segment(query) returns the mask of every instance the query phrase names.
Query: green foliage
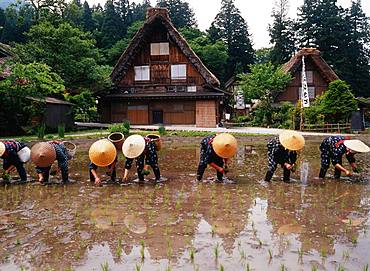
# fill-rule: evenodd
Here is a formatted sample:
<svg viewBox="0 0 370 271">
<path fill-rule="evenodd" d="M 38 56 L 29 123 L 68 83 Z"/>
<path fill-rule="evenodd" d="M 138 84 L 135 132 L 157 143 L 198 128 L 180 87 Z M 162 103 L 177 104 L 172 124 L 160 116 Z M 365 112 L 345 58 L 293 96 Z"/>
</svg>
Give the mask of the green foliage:
<svg viewBox="0 0 370 271">
<path fill-rule="evenodd" d="M 176 28 L 188 27 L 192 27 L 196 26 L 196 22 L 195 15 L 193 11 L 187 2 L 182 0 L 157 0 L 157 6 L 162 7 L 164 7 L 168 9 L 170 18 L 171 18 L 172 22 Z"/>
<path fill-rule="evenodd" d="M 85 89 L 80 92 L 81 93 L 76 95 L 66 94 L 65 97 L 68 101 L 74 104 L 73 109 L 74 120 L 77 121 L 87 122 L 91 122 L 96 121 L 98 117 L 95 99 L 92 95 L 90 91 L 86 89 Z"/>
<path fill-rule="evenodd" d="M 45 135 L 46 126 L 45 123 L 41 123 L 40 125 L 36 127 L 36 134 L 37 138 L 41 140 L 44 139 Z"/>
<path fill-rule="evenodd" d="M 270 63 L 266 63 L 262 64 L 257 64 L 251 65 L 251 73 L 239 75 L 241 89 L 243 91 L 245 100 L 249 101 L 252 99 L 259 99 L 260 101 L 254 113 L 255 118 L 252 124 L 259 125 L 271 125 L 273 122 L 274 109 L 272 105 L 277 95 L 284 90 L 292 79 L 291 75 L 286 73 L 279 67 L 274 66 Z"/>
<path fill-rule="evenodd" d="M 225 74 L 226 67 L 228 58 L 227 47 L 225 43 L 220 40 L 213 42 L 207 34 L 202 32 L 197 29 L 191 28 L 181 28 L 182 34 L 189 37 L 188 41 L 190 45 L 195 52 L 201 59 L 202 61 L 210 70 L 213 73 L 220 79 L 223 81 L 229 80 L 228 79 Z"/>
<path fill-rule="evenodd" d="M 161 135 L 165 135 L 166 134 L 166 130 L 164 125 L 162 124 L 160 124 L 158 128 L 158 133 Z"/>
<path fill-rule="evenodd" d="M 226 72 L 226 78 L 236 74 L 237 67 L 239 64 L 243 72 L 248 71 L 248 65 L 252 64 L 255 60 L 254 51 L 252 47 L 252 43 L 250 39 L 250 35 L 248 31 L 248 27 L 246 22 L 241 15 L 239 9 L 234 4 L 234 0 L 221 0 L 221 9 L 212 23 L 208 32 L 214 41 L 220 39 L 226 43 L 228 50 L 228 58 Z"/>
<path fill-rule="evenodd" d="M 323 94 L 318 103 L 322 114 L 325 115 L 325 121 L 332 123 L 346 122 L 352 112 L 357 110 L 358 106 L 357 102 L 350 89 L 349 85 L 344 82 L 345 81 L 337 80 L 330 83 L 327 91 Z"/>
<path fill-rule="evenodd" d="M 11 75 L 4 80 L 0 81 L 0 104 L 2 105 L 2 109 L 0 112 L 0 134 L 19 134 L 23 132 L 23 126 L 29 125 L 31 122 L 31 118 L 40 116 L 44 110 L 44 105 L 43 98 L 48 95 L 61 95 L 64 91 L 63 80 L 55 73 L 51 72 L 51 69 L 47 65 L 38 63 L 24 64 L 18 64 L 11 65 L 12 72 Z"/>
<path fill-rule="evenodd" d="M 270 41 L 273 45 L 270 57 L 271 57 L 271 62 L 278 65 L 282 64 L 288 61 L 295 50 L 295 32 L 293 28 L 293 21 L 289 19 L 287 15 L 289 10 L 289 0 L 275 0 L 275 5 L 273 9 L 272 16 L 274 20 L 273 24 L 269 26 Z"/>
<path fill-rule="evenodd" d="M 28 42 L 25 44 L 18 44 L 16 47 L 16 52 L 24 63 L 31 63 L 35 61 L 43 62 L 53 68 L 54 71 L 61 75 L 64 80 L 67 87 L 77 88 L 80 87 L 90 87 L 96 91 L 97 86 L 101 86 L 101 81 L 105 80 L 106 74 L 104 74 L 105 69 L 100 67 L 96 61 L 100 59 L 100 55 L 95 46 L 95 42 L 89 33 L 86 33 L 75 27 L 67 23 L 61 23 L 56 27 L 48 22 L 44 22 L 37 25 L 32 26 L 30 30 L 27 34 Z"/>
<path fill-rule="evenodd" d="M 123 122 L 125 123 L 119 124 L 114 124 L 110 125 L 108 129 L 110 133 L 120 132 L 121 133 L 125 135 L 125 136 L 129 135 L 130 131 L 130 125 L 128 121 Z"/>
<path fill-rule="evenodd" d="M 64 138 L 65 136 L 65 125 L 64 123 L 60 123 L 58 126 L 58 137 L 60 138 Z"/>
</svg>

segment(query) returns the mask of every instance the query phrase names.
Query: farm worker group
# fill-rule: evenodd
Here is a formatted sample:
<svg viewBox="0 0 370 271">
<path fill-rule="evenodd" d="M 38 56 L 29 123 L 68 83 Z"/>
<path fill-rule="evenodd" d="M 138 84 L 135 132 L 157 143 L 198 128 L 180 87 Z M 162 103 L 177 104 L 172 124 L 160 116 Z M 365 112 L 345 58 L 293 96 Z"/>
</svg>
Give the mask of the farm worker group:
<svg viewBox="0 0 370 271">
<path fill-rule="evenodd" d="M 144 182 L 145 175 L 150 174 L 149 165 L 155 175 L 155 183 L 161 181 L 161 175 L 158 163 L 158 151 L 161 145 L 159 136 L 153 135 L 144 136 L 138 135 L 131 135 L 125 141 L 123 134 L 115 133 L 110 135 L 107 139 L 101 139 L 92 144 L 89 150 L 89 157 L 91 161 L 89 167 L 90 181 L 99 186 L 102 181 L 97 172 L 99 168 L 106 168 L 106 173 L 112 182 L 116 182 L 116 168 L 118 161 L 118 154 L 121 150 L 126 158 L 122 181 L 127 182 L 129 172 L 135 160 L 137 177 L 139 182 Z M 3 181 L 9 181 L 9 174 L 13 169 L 17 169 L 21 183 L 28 181 L 24 163 L 31 159 L 36 166 L 39 183 L 48 183 L 52 165 L 56 160 L 58 164 L 57 172 L 61 172 L 63 184 L 70 182 L 68 175 L 68 161 L 75 155 L 76 147 L 72 142 L 51 141 L 36 143 L 31 150 L 23 143 L 15 140 L 0 141 L 0 156 L 3 160 Z M 344 154 L 355 173 L 360 171 L 355 162 L 354 154 L 369 152 L 370 148 L 360 140 L 356 140 L 341 136 L 329 136 L 323 140 L 319 148 L 321 152 L 321 165 L 319 177 L 324 179 L 331 161 L 334 167 L 334 178 L 340 178 L 342 172 L 348 176 L 352 175 L 351 171 L 346 169 L 342 164 L 342 158 Z M 279 164 L 283 170 L 283 181 L 289 182 L 291 173 L 295 170 L 298 153 L 304 148 L 305 140 L 299 132 L 287 130 L 269 141 L 267 145 L 268 161 L 268 167 L 264 181 L 270 182 Z M 198 181 L 202 180 L 204 172 L 208 165 L 217 171 L 217 182 L 223 182 L 223 177 L 228 171 L 229 160 L 237 153 L 237 140 L 230 134 L 221 132 L 221 134 L 205 137 L 200 144 L 200 157 L 196 177 Z M 118 139 L 112 138 L 118 135 Z"/>
</svg>

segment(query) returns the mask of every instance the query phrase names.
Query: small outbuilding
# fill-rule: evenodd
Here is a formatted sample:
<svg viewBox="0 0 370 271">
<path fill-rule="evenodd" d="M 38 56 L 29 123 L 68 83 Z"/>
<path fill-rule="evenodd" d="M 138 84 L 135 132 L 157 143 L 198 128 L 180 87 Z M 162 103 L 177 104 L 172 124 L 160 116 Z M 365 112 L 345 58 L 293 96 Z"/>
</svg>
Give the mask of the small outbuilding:
<svg viewBox="0 0 370 271">
<path fill-rule="evenodd" d="M 296 103 L 301 97 L 301 89 L 302 57 L 305 57 L 306 75 L 310 100 L 314 100 L 318 96 L 322 94 L 327 90 L 329 83 L 335 80 L 339 80 L 339 77 L 322 57 L 319 50 L 315 48 L 304 48 L 299 51 L 286 63 L 282 67 L 285 72 L 290 73 L 293 77 L 293 79 L 288 86 L 285 91 L 284 91 L 278 95 L 275 101 L 280 102 L 286 101 Z"/>
</svg>

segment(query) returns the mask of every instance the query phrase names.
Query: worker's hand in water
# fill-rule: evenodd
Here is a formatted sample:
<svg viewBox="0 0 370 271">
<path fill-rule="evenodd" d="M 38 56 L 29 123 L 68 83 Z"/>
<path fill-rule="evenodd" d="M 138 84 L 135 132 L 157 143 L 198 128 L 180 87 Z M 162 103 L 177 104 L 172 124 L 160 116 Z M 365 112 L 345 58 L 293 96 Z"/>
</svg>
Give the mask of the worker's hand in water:
<svg viewBox="0 0 370 271">
<path fill-rule="evenodd" d="M 96 179 L 95 177 L 95 185 L 100 185 L 101 184 L 101 180 L 98 176 Z"/>
<path fill-rule="evenodd" d="M 217 169 L 220 173 L 225 174 L 226 173 L 224 168 L 220 167 Z"/>
<path fill-rule="evenodd" d="M 44 177 L 42 176 L 39 177 L 39 182 L 42 183 L 44 182 Z"/>
<path fill-rule="evenodd" d="M 347 174 L 345 175 L 349 177 L 353 175 L 352 174 L 349 170 L 345 170 L 344 173 Z"/>
<path fill-rule="evenodd" d="M 286 169 L 291 170 L 293 166 L 291 164 L 287 163 L 284 164 L 284 165 Z"/>
</svg>

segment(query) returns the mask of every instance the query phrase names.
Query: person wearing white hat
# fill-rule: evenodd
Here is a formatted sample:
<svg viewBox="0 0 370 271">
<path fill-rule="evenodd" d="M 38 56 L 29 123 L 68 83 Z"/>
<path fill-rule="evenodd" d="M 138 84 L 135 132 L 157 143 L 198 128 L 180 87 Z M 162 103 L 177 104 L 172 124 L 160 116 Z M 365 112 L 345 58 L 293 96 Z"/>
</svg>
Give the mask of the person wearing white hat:
<svg viewBox="0 0 370 271">
<path fill-rule="evenodd" d="M 366 144 L 359 140 L 353 140 L 349 137 L 339 136 L 329 136 L 323 140 L 320 146 L 321 156 L 321 166 L 319 176 L 321 178 L 325 178 L 326 173 L 330 165 L 330 160 L 335 168 L 334 174 L 334 178 L 339 179 L 342 172 L 347 176 L 351 176 L 352 174 L 350 171 L 343 167 L 342 163 L 342 159 L 343 155 L 346 155 L 346 158 L 351 166 L 352 170 L 355 172 L 359 172 L 354 155 L 357 153 L 362 153 L 369 152 L 370 148 Z"/>
<path fill-rule="evenodd" d="M 229 159 L 234 156 L 237 150 L 237 142 L 234 136 L 230 134 L 226 133 L 205 137 L 201 142 L 200 153 L 200 160 L 198 165 L 197 174 L 197 181 L 201 181 L 206 168 L 209 165 L 214 168 L 217 172 L 217 182 L 223 182 L 223 175 L 228 171 L 227 164 Z"/>
<path fill-rule="evenodd" d="M 58 172 L 61 172 L 62 178 L 62 183 L 68 183 L 70 182 L 69 178 L 68 159 L 69 161 L 72 157 L 62 142 L 58 141 L 49 141 L 47 142 L 41 142 L 34 145 L 31 150 L 31 158 L 36 165 L 36 171 L 39 178 L 39 182 L 45 184 L 49 182 L 50 169 L 54 161 L 57 160 L 58 164 Z"/>
<path fill-rule="evenodd" d="M 144 170 L 145 164 L 151 166 L 155 175 L 155 182 L 159 182 L 161 177 L 158 162 L 158 157 L 155 142 L 151 138 L 147 137 L 143 137 L 140 135 L 132 135 L 127 138 L 123 144 L 122 149 L 123 153 L 126 158 L 123 180 L 127 182 L 129 168 L 130 169 L 135 158 L 136 162 L 136 165 L 139 182 L 144 182 L 144 175 L 149 174 Z"/>
<path fill-rule="evenodd" d="M 20 181 L 23 182 L 27 181 L 27 175 L 23 163 L 29 160 L 29 152 L 28 155 L 28 159 L 26 158 L 22 161 L 21 157 L 19 156 L 19 152 L 23 152 L 22 150 L 26 151 L 26 147 L 29 151 L 29 149 L 24 143 L 14 140 L 10 140 L 6 141 L 0 142 L 0 156 L 3 160 L 3 162 L 4 176 L 8 174 L 15 168 L 16 168 L 20 177 Z"/>
<path fill-rule="evenodd" d="M 301 150 L 305 146 L 305 141 L 302 135 L 295 131 L 287 131 L 289 130 L 283 132 L 277 137 L 270 140 L 267 145 L 268 149 L 268 169 L 265 178 L 265 182 L 270 182 L 277 167 L 279 164 L 283 169 L 283 182 L 290 182 L 290 175 L 295 166 L 297 158 L 297 151 Z"/>
</svg>

